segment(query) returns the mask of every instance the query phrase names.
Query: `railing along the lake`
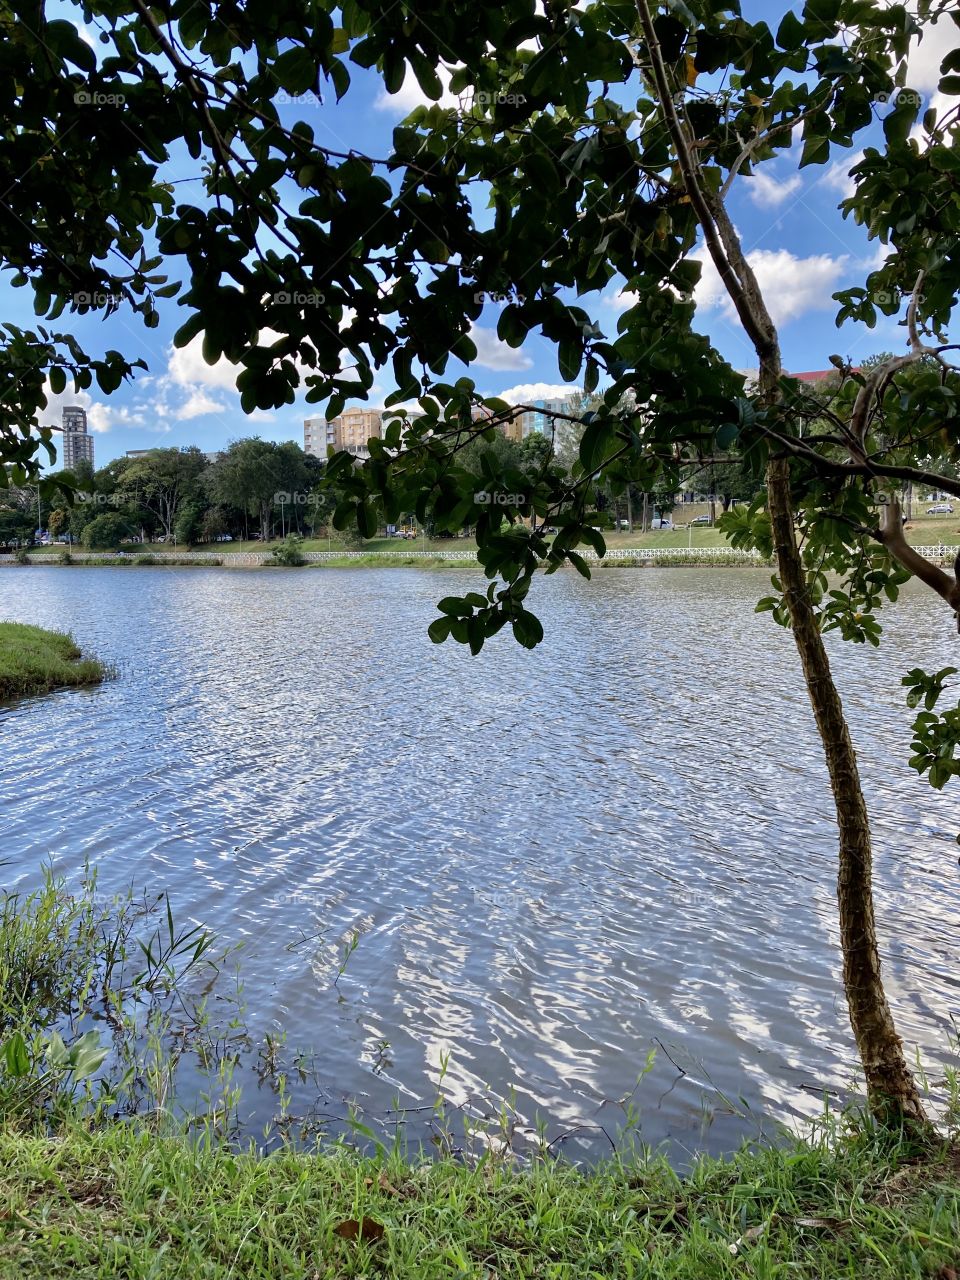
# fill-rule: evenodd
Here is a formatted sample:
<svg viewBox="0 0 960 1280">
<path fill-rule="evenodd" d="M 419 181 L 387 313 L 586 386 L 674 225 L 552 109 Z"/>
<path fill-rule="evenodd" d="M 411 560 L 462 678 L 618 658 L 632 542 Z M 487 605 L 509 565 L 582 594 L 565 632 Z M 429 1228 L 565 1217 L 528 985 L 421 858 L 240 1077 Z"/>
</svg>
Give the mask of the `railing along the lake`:
<svg viewBox="0 0 960 1280">
<path fill-rule="evenodd" d="M 178 552 L 123 553 L 119 554 L 69 551 L 69 561 L 54 553 L 28 554 L 28 563 L 34 565 L 91 564 L 123 564 L 136 565 L 138 561 L 155 564 L 189 564 L 234 567 L 262 566 L 271 562 L 272 554 L 266 551 Z M 603 559 L 609 563 L 626 562 L 642 565 L 743 565 L 766 566 L 774 562 L 754 551 L 723 547 L 649 547 L 608 549 Z M 335 550 L 302 552 L 303 559 L 308 562 L 345 561 L 396 561 L 437 560 L 476 563 L 476 552 L 461 549 L 437 550 L 399 549 L 395 550 Z M 952 567 L 958 547 L 936 546 L 916 546 L 915 550 L 929 560 Z M 601 558 L 592 549 L 579 549 L 578 553 L 585 560 L 596 562 Z M 0 555 L 0 566 L 18 564 L 13 554 Z"/>
</svg>

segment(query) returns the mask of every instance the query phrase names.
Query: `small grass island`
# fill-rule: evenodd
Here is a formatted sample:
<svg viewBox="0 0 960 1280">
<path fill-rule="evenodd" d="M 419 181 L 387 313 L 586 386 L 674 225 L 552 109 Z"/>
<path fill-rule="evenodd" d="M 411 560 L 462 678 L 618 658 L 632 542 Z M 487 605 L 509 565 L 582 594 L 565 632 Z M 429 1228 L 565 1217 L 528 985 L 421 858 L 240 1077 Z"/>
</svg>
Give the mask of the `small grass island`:
<svg viewBox="0 0 960 1280">
<path fill-rule="evenodd" d="M 105 666 L 93 659 L 83 657 L 79 648 L 69 635 L 22 623 L 0 622 L 0 701 L 50 692 L 61 688 L 87 686 L 100 683 L 107 674 Z"/>
</svg>

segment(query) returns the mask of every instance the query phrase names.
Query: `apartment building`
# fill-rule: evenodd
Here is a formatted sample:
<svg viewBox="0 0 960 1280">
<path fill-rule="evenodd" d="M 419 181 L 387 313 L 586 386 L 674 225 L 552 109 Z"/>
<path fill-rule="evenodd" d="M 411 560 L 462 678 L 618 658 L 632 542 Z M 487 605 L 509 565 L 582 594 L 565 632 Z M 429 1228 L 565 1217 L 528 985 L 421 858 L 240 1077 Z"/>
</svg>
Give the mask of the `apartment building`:
<svg viewBox="0 0 960 1280">
<path fill-rule="evenodd" d="M 88 433 L 86 412 L 82 407 L 70 406 L 62 409 L 62 442 L 61 453 L 63 470 L 72 470 L 79 461 L 87 459 L 93 468 L 95 464 L 93 436 Z"/>
<path fill-rule="evenodd" d="M 369 456 L 368 439 L 382 437 L 382 411 L 373 409 L 357 408 L 345 410 L 334 419 L 319 417 L 304 420 L 304 452 L 326 459 L 329 447 L 337 451 L 344 450 L 362 458 Z"/>
</svg>

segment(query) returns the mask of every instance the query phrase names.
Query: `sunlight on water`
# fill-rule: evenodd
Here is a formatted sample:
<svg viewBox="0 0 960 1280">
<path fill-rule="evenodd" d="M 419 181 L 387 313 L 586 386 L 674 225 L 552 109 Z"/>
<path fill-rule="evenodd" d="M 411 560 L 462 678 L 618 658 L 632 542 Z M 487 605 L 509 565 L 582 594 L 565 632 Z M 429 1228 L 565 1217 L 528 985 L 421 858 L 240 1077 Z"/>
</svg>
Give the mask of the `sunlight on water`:
<svg viewBox="0 0 960 1280">
<path fill-rule="evenodd" d="M 282 571 L 29 568 L 0 574 L 2 616 L 70 630 L 84 647 L 120 668 L 120 680 L 95 691 L 63 693 L 0 711 L 2 846 L 6 883 L 33 883 L 44 858 L 74 877 L 87 857 L 99 867 L 102 888 L 169 889 L 176 911 L 246 945 L 241 968 L 254 1025 L 287 1027 L 291 1042 L 316 1049 L 327 1086 L 374 1111 L 433 1102 L 445 1054 L 450 1054 L 444 1089 L 454 1102 L 509 1097 L 528 1121 L 541 1116 L 551 1137 L 582 1123 L 615 1128 L 652 1045 L 659 1061 L 637 1094 L 646 1140 L 723 1149 L 762 1124 L 818 1111 L 823 1089 L 844 1092 L 856 1065 L 839 978 L 834 892 L 836 837 L 825 773 L 790 636 L 752 608 L 769 583 L 763 571 L 601 571 L 591 584 L 565 574 L 538 582 L 535 595 L 548 640 L 531 654 L 502 634 L 477 658 L 425 638 L 436 598 L 476 582 L 471 571 Z M 932 599 L 910 590 L 891 612 L 881 652 L 831 644 L 854 730 L 876 833 L 878 911 L 887 980 L 901 1033 L 934 1061 L 947 1053 L 951 1014 L 957 1013 L 958 791 L 938 795 L 907 767 L 910 718 L 898 680 L 914 664 L 934 669 L 955 659 L 950 616 Z M 356 932 L 360 940 L 335 988 L 343 946 Z"/>
</svg>

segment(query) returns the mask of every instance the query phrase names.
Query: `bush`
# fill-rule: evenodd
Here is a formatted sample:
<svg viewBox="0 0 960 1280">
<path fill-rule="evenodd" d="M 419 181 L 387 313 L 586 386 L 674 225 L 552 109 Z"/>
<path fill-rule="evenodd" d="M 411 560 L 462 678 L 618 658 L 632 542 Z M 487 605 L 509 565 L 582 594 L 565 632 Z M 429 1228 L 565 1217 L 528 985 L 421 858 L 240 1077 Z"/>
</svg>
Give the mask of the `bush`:
<svg viewBox="0 0 960 1280">
<path fill-rule="evenodd" d="M 122 516 L 115 513 L 105 513 L 94 518 L 83 530 L 82 543 L 86 548 L 94 550 L 115 550 L 119 548 L 122 540 L 128 533 L 127 523 Z"/>
<path fill-rule="evenodd" d="M 25 565 L 30 563 L 28 553 L 26 548 L 18 548 L 15 553 L 15 560 L 17 564 Z"/>
<path fill-rule="evenodd" d="M 300 536 L 291 534 L 281 541 L 274 550 L 269 564 L 287 567 L 298 567 L 305 564 L 305 559 L 302 553 L 303 540 Z"/>
<path fill-rule="evenodd" d="M 58 562 L 63 565 L 69 565 L 73 563 L 73 557 L 69 551 L 63 551 L 58 556 Z"/>
</svg>

